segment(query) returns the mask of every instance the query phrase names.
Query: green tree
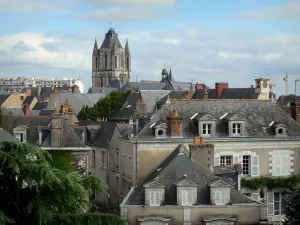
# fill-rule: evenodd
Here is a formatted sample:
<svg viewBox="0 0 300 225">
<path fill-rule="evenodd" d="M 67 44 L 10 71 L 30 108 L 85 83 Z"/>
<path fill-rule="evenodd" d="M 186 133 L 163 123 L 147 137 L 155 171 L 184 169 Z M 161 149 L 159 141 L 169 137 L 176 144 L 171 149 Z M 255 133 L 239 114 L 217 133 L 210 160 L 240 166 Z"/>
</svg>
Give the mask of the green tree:
<svg viewBox="0 0 300 225">
<path fill-rule="evenodd" d="M 109 117 L 121 107 L 125 100 L 129 92 L 125 93 L 123 93 L 119 91 L 112 91 L 109 95 L 99 100 L 93 107 L 83 106 L 81 110 L 78 114 L 78 119 L 83 120 L 88 120 L 86 119 L 95 120 L 98 118 Z"/>
<path fill-rule="evenodd" d="M 285 224 L 288 225 L 299 225 L 300 223 L 300 185 L 293 185 L 283 191 L 284 197 L 285 195 L 284 199 L 286 203 L 286 208 L 285 212 L 286 218 Z"/>
<path fill-rule="evenodd" d="M 72 167 L 64 167 L 60 169 L 57 167 L 62 167 L 62 163 L 52 161 L 61 158 L 61 161 L 72 163 L 69 157 L 63 160 L 64 154 L 52 154 L 39 148 L 39 147 L 21 143 L 7 142 L 2 142 L 0 145 L 0 197 L 1 201 L 0 208 L 0 224 L 7 224 L 11 223 L 16 225 L 57 224 L 71 225 L 100 224 L 103 219 L 111 222 L 102 224 L 113 225 L 122 224 L 122 221 L 117 216 L 113 215 L 89 214 L 88 212 L 90 205 L 89 199 L 90 195 L 93 191 L 99 192 L 104 191 L 104 183 L 99 179 L 92 176 L 82 177 L 77 173 L 72 171 Z M 87 222 L 94 221 L 94 223 Z"/>
</svg>

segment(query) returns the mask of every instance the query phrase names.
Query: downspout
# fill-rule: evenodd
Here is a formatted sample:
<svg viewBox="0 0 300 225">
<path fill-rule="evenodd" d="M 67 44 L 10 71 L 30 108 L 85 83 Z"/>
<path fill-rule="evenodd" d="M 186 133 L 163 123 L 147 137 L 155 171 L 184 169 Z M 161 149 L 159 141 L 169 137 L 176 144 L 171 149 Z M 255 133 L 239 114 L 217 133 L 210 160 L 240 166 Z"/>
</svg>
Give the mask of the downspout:
<svg viewBox="0 0 300 225">
<path fill-rule="evenodd" d="M 135 186 L 137 186 L 138 182 L 138 146 L 137 141 L 136 139 L 135 148 L 135 162 L 136 160 L 135 167 Z"/>
</svg>

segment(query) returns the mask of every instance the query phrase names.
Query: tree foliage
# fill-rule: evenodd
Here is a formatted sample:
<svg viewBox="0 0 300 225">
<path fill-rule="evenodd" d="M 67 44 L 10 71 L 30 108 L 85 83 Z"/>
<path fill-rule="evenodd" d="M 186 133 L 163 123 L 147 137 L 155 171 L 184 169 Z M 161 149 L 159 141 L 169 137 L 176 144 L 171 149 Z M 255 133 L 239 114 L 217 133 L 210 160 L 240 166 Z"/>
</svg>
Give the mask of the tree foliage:
<svg viewBox="0 0 300 225">
<path fill-rule="evenodd" d="M 7 224 L 11 223 L 17 225 L 29 224 L 33 225 L 38 224 L 71 224 L 66 221 L 63 223 L 53 223 L 59 221 L 62 215 L 69 215 L 68 218 L 73 216 L 73 218 L 82 217 L 88 220 L 93 218 L 84 212 L 88 212 L 90 205 L 89 198 L 91 192 L 95 192 L 104 191 L 104 185 L 101 180 L 93 176 L 81 177 L 77 172 L 73 172 L 71 167 L 61 167 L 62 163 L 53 162 L 53 159 L 64 158 L 62 154 L 58 155 L 52 154 L 53 158 L 51 157 L 51 153 L 44 151 L 38 147 L 21 143 L 9 142 L 2 142 L 0 145 L 0 197 L 1 201 L 0 208 L 0 224 Z M 69 157 L 64 160 L 60 161 L 71 162 Z M 98 220 L 101 220 L 102 216 L 98 214 Z M 117 225 L 111 222 L 110 225 Z M 80 223 L 83 225 L 88 223 Z"/>
<path fill-rule="evenodd" d="M 286 203 L 286 207 L 285 211 L 286 219 L 285 224 L 288 225 L 299 225 L 300 223 L 300 185 L 293 185 L 288 188 L 284 189 L 283 194 L 285 196 L 284 199 Z"/>
<path fill-rule="evenodd" d="M 87 105 L 83 106 L 81 110 L 78 114 L 78 119 L 82 120 L 86 120 L 90 119 L 91 120 L 95 120 L 98 118 L 109 117 L 121 107 L 125 100 L 128 94 L 129 93 L 123 93 L 118 91 L 114 91 L 109 94 L 109 95 L 105 97 L 100 99 L 93 107 L 88 107 Z"/>
</svg>

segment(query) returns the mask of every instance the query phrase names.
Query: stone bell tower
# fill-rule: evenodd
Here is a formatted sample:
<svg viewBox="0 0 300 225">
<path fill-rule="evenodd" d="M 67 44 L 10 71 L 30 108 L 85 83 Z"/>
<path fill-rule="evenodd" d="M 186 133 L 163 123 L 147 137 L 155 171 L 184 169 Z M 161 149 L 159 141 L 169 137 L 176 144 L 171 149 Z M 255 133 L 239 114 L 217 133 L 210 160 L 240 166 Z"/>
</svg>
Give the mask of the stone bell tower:
<svg viewBox="0 0 300 225">
<path fill-rule="evenodd" d="M 123 85 L 130 81 L 131 75 L 131 57 L 128 42 L 126 39 L 125 49 L 119 41 L 118 35 L 113 28 L 110 28 L 106 34 L 101 46 L 98 49 L 98 44 L 96 38 L 95 40 L 92 57 L 92 87 L 107 87 L 111 80 L 119 79 Z"/>
</svg>

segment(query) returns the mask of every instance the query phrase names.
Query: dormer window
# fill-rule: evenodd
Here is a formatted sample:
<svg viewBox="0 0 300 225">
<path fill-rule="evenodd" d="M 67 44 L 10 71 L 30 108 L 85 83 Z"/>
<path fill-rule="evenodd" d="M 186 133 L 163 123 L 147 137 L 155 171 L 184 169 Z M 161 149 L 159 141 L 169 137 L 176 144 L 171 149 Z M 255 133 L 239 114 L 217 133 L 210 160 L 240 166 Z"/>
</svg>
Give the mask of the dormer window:
<svg viewBox="0 0 300 225">
<path fill-rule="evenodd" d="M 242 124 L 240 123 L 233 123 L 232 126 L 232 134 L 235 135 L 240 135 L 241 134 L 241 130 Z"/>
<path fill-rule="evenodd" d="M 197 184 L 185 175 L 182 180 L 181 180 L 176 184 L 177 188 L 177 201 L 178 205 L 185 206 L 191 206 L 197 203 Z"/>
<path fill-rule="evenodd" d="M 230 201 L 230 188 L 233 186 L 223 180 L 215 180 L 209 184 L 210 190 L 210 192 L 211 204 L 220 206 L 228 204 Z"/>
<path fill-rule="evenodd" d="M 159 178 L 156 178 L 152 181 L 151 181 L 144 185 L 145 191 L 145 204 L 151 206 L 159 206 L 164 202 L 165 190 L 165 185 L 159 182 Z"/>
<path fill-rule="evenodd" d="M 210 123 L 203 123 L 202 128 L 202 133 L 204 136 L 208 136 L 211 135 L 212 124 Z"/>
<path fill-rule="evenodd" d="M 161 122 L 157 122 L 153 124 L 149 127 L 154 129 L 155 137 L 158 138 L 166 138 L 166 134 L 167 124 Z"/>
<path fill-rule="evenodd" d="M 192 119 L 194 123 L 196 126 L 198 122 L 199 136 L 204 136 L 208 137 L 210 136 L 214 136 L 214 135 L 216 131 L 216 123 L 217 119 L 213 116 L 207 113 L 196 113 L 196 114 L 192 116 L 191 121 Z"/>
<path fill-rule="evenodd" d="M 22 125 L 20 126 L 19 126 L 13 129 L 13 133 L 16 138 L 21 142 L 26 142 L 27 140 L 27 129 L 29 128 L 23 125 Z"/>
<path fill-rule="evenodd" d="M 269 125 L 271 125 L 271 128 L 272 126 L 274 131 L 275 129 L 275 135 L 278 136 L 286 136 L 287 134 L 287 125 L 283 124 L 284 123 L 273 122 Z"/>
</svg>

